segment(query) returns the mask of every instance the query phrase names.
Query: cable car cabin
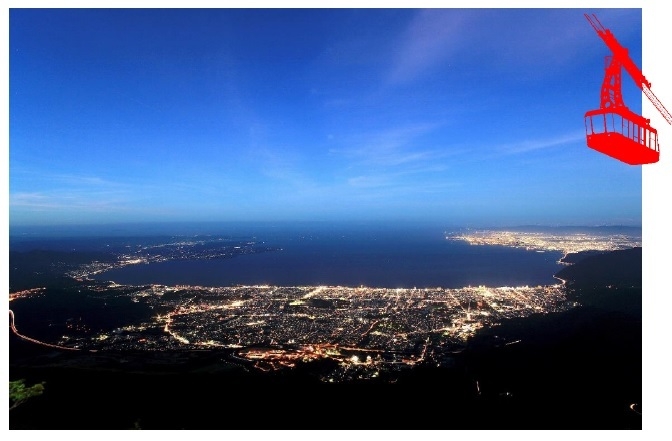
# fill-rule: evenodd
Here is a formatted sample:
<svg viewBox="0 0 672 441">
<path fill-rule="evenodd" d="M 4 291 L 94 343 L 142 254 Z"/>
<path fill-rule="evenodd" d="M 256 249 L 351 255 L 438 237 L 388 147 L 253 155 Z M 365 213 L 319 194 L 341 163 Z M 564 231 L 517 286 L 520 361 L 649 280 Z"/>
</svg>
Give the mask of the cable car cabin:
<svg viewBox="0 0 672 441">
<path fill-rule="evenodd" d="M 585 115 L 585 122 L 588 147 L 631 165 L 637 165 L 653 163 L 659 161 L 659 149 L 656 129 L 650 127 L 649 120 L 632 112 L 626 107 L 612 107 L 589 111 Z"/>
</svg>

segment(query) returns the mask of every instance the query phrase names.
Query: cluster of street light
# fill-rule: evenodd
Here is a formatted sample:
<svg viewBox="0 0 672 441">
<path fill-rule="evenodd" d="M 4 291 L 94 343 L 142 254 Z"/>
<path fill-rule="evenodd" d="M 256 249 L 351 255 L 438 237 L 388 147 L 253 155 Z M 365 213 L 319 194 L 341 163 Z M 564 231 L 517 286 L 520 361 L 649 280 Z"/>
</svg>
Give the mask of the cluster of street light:
<svg viewBox="0 0 672 441">
<path fill-rule="evenodd" d="M 143 350 L 220 349 L 228 351 L 233 359 L 264 370 L 291 368 L 298 363 L 328 358 L 337 361 L 339 368 L 328 375 L 326 381 L 342 380 L 353 375 L 369 377 L 377 376 L 381 371 L 413 366 L 420 363 L 441 364 L 450 361 L 450 354 L 461 351 L 469 337 L 483 327 L 493 326 L 506 319 L 565 310 L 577 304 L 566 299 L 562 284 L 543 286 L 438 288 L 406 289 L 330 286 L 310 286 L 294 287 L 260 286 L 213 287 L 152 285 L 133 292 L 119 291 L 120 295 L 131 295 L 134 301 L 146 304 L 158 313 L 145 322 L 100 333 L 63 336 L 61 344 L 97 350 Z"/>
<path fill-rule="evenodd" d="M 489 245 L 511 247 L 540 252 L 557 251 L 565 254 L 559 263 L 563 262 L 564 257 L 571 253 L 576 253 L 586 251 L 612 251 L 642 246 L 641 236 L 622 234 L 601 234 L 572 232 L 567 234 L 498 230 L 471 230 L 467 232 L 446 233 L 446 239 L 451 240 L 464 241 L 475 246 Z"/>
</svg>

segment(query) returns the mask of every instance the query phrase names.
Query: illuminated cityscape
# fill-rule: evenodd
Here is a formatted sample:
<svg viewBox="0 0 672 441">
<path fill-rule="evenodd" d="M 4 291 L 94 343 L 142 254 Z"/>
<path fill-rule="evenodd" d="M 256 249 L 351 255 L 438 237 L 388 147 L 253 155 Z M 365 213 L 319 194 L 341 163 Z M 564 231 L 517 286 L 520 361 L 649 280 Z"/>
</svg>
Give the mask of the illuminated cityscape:
<svg viewBox="0 0 672 441">
<path fill-rule="evenodd" d="M 307 287 L 243 286 L 218 288 L 152 285 L 130 293 L 119 291 L 119 295 L 130 295 L 135 303 L 141 302 L 159 312 L 149 321 L 100 333 L 71 327 L 58 344 L 66 347 L 102 351 L 122 350 L 229 349 L 230 359 L 264 370 L 274 370 L 294 367 L 296 363 L 328 358 L 337 361 L 339 367 L 323 379 L 328 381 L 377 376 L 381 370 L 394 370 L 422 363 L 440 365 L 450 361 L 450 354 L 460 350 L 468 338 L 481 328 L 495 325 L 503 319 L 560 311 L 573 307 L 576 303 L 566 301 L 561 284 L 549 286 L 488 288 L 483 286 L 458 289 L 402 289 L 333 287 L 329 286 Z M 116 288 L 112 284 L 106 291 L 113 292 Z"/>
<path fill-rule="evenodd" d="M 125 250 L 109 261 L 88 263 L 69 270 L 68 275 L 82 282 L 88 291 L 105 295 L 107 299 L 124 298 L 152 312 L 143 320 L 112 329 L 96 330 L 86 324 L 86 318 L 66 323 L 61 338 L 44 344 L 85 351 L 145 351 L 216 350 L 222 352 L 223 360 L 260 371 L 277 371 L 320 360 L 330 362 L 330 368 L 321 373 L 320 380 L 330 382 L 369 379 L 417 365 L 448 366 L 453 362 L 452 355 L 463 350 L 469 338 L 482 328 L 493 328 L 505 320 L 568 310 L 579 304 L 567 298 L 562 279 L 557 284 L 540 286 L 387 288 L 379 287 L 239 285 L 217 287 L 151 284 L 136 286 L 121 285 L 111 281 L 94 281 L 90 277 L 114 268 L 180 259 L 209 259 L 270 250 L 266 248 L 254 249 L 255 242 L 224 242 L 217 237 L 204 240 L 179 240 L 161 244 L 137 245 L 133 251 Z M 590 250 L 602 251 L 641 246 L 641 238 L 623 235 L 557 234 L 484 230 L 460 234 L 446 234 L 446 239 L 465 241 L 473 246 L 488 245 L 522 248 L 539 252 L 560 251 L 566 254 Z M 45 294 L 44 287 L 12 293 L 9 300 Z M 501 339 L 501 346 L 518 343 Z"/>
<path fill-rule="evenodd" d="M 595 235 L 588 233 L 577 233 L 557 234 L 537 232 L 510 231 L 500 230 L 474 230 L 464 233 L 446 233 L 446 239 L 451 240 L 465 241 L 471 245 L 494 245 L 526 249 L 540 252 L 551 251 L 561 251 L 565 258 L 568 254 L 586 251 L 611 251 L 642 246 L 641 238 L 622 234 L 610 235 Z M 561 259 L 558 263 L 563 263 Z"/>
</svg>

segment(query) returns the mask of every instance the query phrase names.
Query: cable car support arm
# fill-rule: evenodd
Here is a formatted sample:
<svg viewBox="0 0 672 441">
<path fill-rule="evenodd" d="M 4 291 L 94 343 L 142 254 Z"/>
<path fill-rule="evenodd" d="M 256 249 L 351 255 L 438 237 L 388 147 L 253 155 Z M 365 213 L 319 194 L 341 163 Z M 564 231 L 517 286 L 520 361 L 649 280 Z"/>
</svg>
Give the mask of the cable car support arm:
<svg viewBox="0 0 672 441">
<path fill-rule="evenodd" d="M 584 15 L 598 35 L 602 39 L 613 54 L 613 57 L 623 66 L 635 83 L 668 123 L 672 125 L 672 116 L 669 112 L 651 90 L 651 84 L 645 77 L 640 70 L 628 55 L 628 50 L 622 46 L 620 44 L 610 30 L 603 26 L 595 14 L 590 15 L 584 13 Z"/>
</svg>

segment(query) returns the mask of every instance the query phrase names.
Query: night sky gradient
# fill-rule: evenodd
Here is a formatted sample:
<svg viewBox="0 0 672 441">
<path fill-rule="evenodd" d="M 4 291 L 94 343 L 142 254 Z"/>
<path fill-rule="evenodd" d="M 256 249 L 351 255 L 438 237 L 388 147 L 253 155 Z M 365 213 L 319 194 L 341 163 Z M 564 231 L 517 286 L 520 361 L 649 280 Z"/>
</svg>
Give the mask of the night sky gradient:
<svg viewBox="0 0 672 441">
<path fill-rule="evenodd" d="M 10 146 L 9 206 L 10 226 L 169 221 L 271 221 L 286 220 L 429 221 L 453 225 L 502 226 L 517 224 L 578 225 L 613 224 L 642 225 L 642 168 L 629 166 L 586 147 L 583 114 L 598 107 L 606 47 L 578 9 L 16 9 L 9 10 Z M 642 9 L 591 9 L 629 51 L 633 60 L 641 67 Z M 641 114 L 642 94 L 624 73 L 623 88 L 625 104 Z"/>
</svg>

